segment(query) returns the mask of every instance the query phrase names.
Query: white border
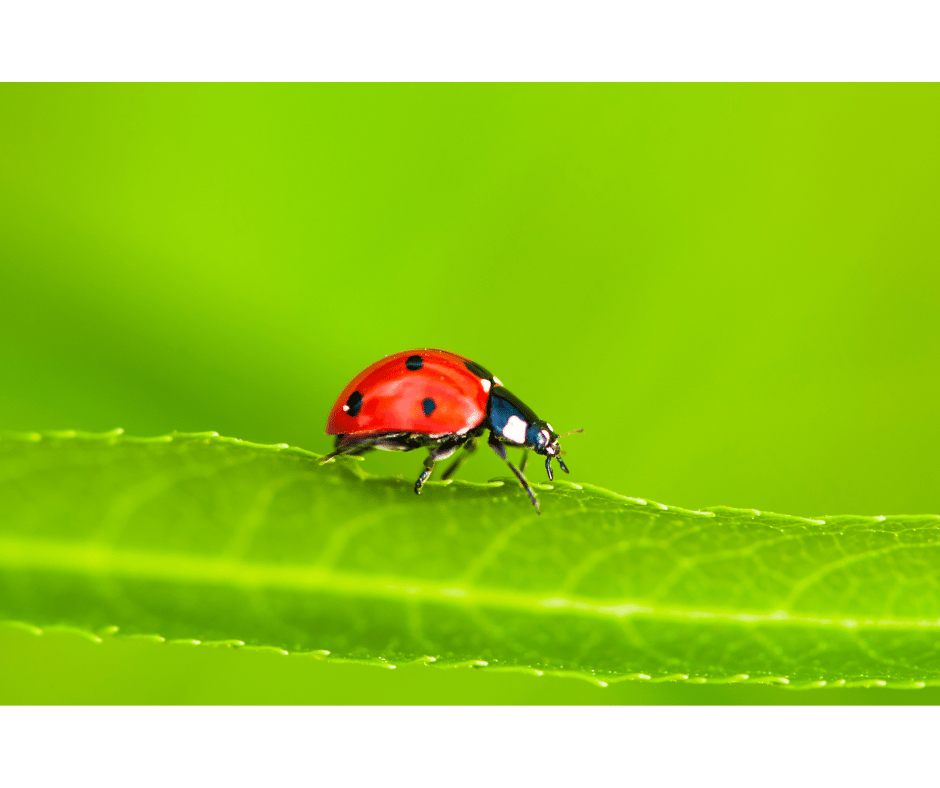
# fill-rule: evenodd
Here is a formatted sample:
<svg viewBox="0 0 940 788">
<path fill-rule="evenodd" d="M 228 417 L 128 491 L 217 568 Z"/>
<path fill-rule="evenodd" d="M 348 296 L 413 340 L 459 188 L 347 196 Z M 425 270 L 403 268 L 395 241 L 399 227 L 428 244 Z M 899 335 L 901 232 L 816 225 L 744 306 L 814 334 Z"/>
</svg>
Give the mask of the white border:
<svg viewBox="0 0 940 788">
<path fill-rule="evenodd" d="M 681 785 L 762 786 L 915 785 L 936 783 L 935 738 L 940 711 L 932 707 L 286 707 L 179 708 L 163 707 L 0 708 L 0 738 L 4 755 L 4 783 L 10 785 L 180 786 L 290 784 L 318 786 L 540 786 Z"/>
<path fill-rule="evenodd" d="M 174 0 L 127 2 L 35 0 L 0 4 L 0 79 L 11 80 L 712 80 L 921 80 L 938 78 L 937 5 L 907 0 L 884 2 L 809 0 L 730 2 L 651 0 L 621 2 L 478 0 L 471 2 L 282 2 Z"/>
</svg>

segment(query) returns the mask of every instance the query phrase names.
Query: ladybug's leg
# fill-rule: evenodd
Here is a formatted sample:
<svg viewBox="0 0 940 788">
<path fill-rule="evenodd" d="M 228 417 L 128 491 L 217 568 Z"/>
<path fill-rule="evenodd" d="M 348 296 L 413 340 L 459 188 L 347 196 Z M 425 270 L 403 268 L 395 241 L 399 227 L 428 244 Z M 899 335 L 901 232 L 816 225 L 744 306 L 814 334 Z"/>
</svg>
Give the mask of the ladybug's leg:
<svg viewBox="0 0 940 788">
<path fill-rule="evenodd" d="M 414 488 L 415 494 L 420 494 L 422 488 L 424 484 L 431 475 L 435 461 L 432 453 L 424 460 L 424 468 L 415 484 Z"/>
<path fill-rule="evenodd" d="M 421 489 L 431 474 L 436 461 L 447 458 L 453 454 L 461 445 L 459 441 L 448 441 L 436 447 L 431 449 L 428 456 L 424 462 L 424 469 L 415 484 L 414 490 L 416 494 L 420 494 Z"/>
<path fill-rule="evenodd" d="M 454 474 L 476 449 L 477 444 L 475 439 L 470 439 L 464 446 L 464 452 L 446 469 L 441 478 L 444 481 Z"/>
<path fill-rule="evenodd" d="M 326 455 L 319 461 L 321 465 L 338 456 L 349 454 L 356 454 L 365 452 L 373 449 L 376 445 L 388 442 L 393 440 L 403 434 L 400 433 L 384 433 L 386 434 L 373 435 L 360 438 L 351 438 L 336 447 L 334 451 Z"/>
<path fill-rule="evenodd" d="M 494 435 L 492 431 L 488 442 L 490 446 L 499 458 L 505 462 L 516 476 L 523 488 L 529 496 L 531 501 L 537 512 L 540 514 L 540 509 L 537 497 L 530 486 L 522 472 L 517 469 L 508 459 L 505 448 L 502 443 L 494 439 Z"/>
<path fill-rule="evenodd" d="M 375 439 L 368 439 L 358 442 L 350 443 L 338 448 L 337 449 L 321 458 L 320 463 L 321 465 L 333 459 L 338 456 L 365 451 L 371 448 L 378 441 Z"/>
<path fill-rule="evenodd" d="M 525 472 L 527 464 L 529 449 L 523 449 L 521 457 L 520 465 L 519 470 L 523 473 Z"/>
</svg>

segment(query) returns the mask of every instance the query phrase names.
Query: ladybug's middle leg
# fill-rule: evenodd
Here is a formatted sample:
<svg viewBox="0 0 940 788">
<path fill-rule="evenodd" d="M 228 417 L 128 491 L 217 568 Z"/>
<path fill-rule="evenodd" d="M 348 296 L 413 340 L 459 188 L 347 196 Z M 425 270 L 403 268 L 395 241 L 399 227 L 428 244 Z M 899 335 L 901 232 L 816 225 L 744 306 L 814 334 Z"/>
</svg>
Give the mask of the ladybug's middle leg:
<svg viewBox="0 0 940 788">
<path fill-rule="evenodd" d="M 461 440 L 447 441 L 434 448 L 430 449 L 428 457 L 424 461 L 424 469 L 415 484 L 414 490 L 416 494 L 420 494 L 421 489 L 431 474 L 436 461 L 445 459 L 453 454 L 460 446 L 464 442 Z"/>
<path fill-rule="evenodd" d="M 440 478 L 445 481 L 456 472 L 475 450 L 477 445 L 476 439 L 469 439 L 464 446 L 464 451 L 445 471 Z"/>
</svg>

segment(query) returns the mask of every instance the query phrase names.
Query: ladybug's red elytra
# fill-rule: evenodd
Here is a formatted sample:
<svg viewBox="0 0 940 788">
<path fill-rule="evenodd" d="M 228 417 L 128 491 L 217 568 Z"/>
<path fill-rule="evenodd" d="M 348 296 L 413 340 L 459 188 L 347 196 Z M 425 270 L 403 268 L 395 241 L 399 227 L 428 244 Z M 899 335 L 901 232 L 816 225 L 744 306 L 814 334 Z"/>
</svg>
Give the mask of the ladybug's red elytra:
<svg viewBox="0 0 940 788">
<path fill-rule="evenodd" d="M 320 461 L 325 462 L 341 454 L 361 454 L 373 449 L 400 451 L 427 448 L 429 455 L 414 488 L 417 495 L 431 474 L 436 461 L 451 457 L 461 446 L 466 451 L 445 470 L 442 479 L 448 479 L 476 448 L 477 439 L 489 429 L 488 445 L 512 470 L 539 513 L 538 499 L 524 476 L 528 449 L 546 457 L 545 466 L 549 480 L 553 479 L 552 458 L 566 474 L 568 469 L 562 459 L 557 436 L 550 424 L 539 419 L 532 410 L 502 385 L 501 381 L 483 367 L 460 355 L 437 349 L 417 349 L 389 355 L 363 370 L 344 389 L 329 414 L 325 433 L 335 436 L 335 450 Z M 524 448 L 521 469 L 516 468 L 507 458 L 505 445 Z"/>
</svg>

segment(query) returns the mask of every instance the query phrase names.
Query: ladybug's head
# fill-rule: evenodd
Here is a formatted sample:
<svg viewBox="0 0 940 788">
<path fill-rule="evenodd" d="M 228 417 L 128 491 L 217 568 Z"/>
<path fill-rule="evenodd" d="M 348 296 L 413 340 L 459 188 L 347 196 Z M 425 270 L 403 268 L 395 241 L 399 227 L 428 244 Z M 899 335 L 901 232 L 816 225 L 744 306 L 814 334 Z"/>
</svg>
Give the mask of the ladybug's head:
<svg viewBox="0 0 940 788">
<path fill-rule="evenodd" d="M 553 458 L 558 461 L 559 467 L 566 473 L 570 473 L 561 457 L 562 452 L 558 440 L 558 436 L 548 422 L 537 420 L 530 424 L 526 431 L 527 447 L 531 449 L 538 454 L 546 456 L 545 468 L 550 481 L 554 478 L 551 464 Z"/>
<path fill-rule="evenodd" d="M 528 425 L 526 432 L 526 442 L 528 447 L 537 453 L 549 457 L 555 457 L 559 455 L 561 451 L 558 441 L 558 437 L 554 432 L 552 427 L 548 422 L 537 420 Z"/>
</svg>

